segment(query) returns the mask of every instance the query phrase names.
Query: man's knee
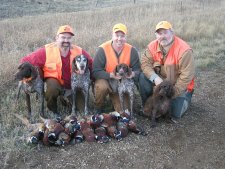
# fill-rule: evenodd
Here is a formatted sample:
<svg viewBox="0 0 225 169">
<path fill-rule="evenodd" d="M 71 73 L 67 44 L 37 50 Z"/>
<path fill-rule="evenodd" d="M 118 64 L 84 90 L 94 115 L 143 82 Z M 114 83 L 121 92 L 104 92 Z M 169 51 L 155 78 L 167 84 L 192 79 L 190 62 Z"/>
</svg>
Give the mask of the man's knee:
<svg viewBox="0 0 225 169">
<path fill-rule="evenodd" d="M 191 101 L 192 95 L 193 92 L 189 93 L 191 92 L 187 92 L 185 93 L 180 96 L 179 96 L 174 99 L 173 98 L 172 105 L 172 116 L 176 118 L 181 118 L 185 113 L 188 109 Z"/>
<path fill-rule="evenodd" d="M 96 94 L 103 92 L 106 92 L 108 90 L 109 86 L 108 82 L 106 81 L 108 80 L 102 79 L 98 79 L 100 80 L 96 80 L 95 83 L 94 87 L 95 93 Z"/>
<path fill-rule="evenodd" d="M 62 91 L 61 91 L 62 89 L 60 84 L 58 80 L 53 78 L 48 78 L 46 81 L 46 89 L 45 96 L 47 100 L 51 98 L 56 98 L 60 95 Z"/>
<path fill-rule="evenodd" d="M 105 101 L 106 97 L 109 92 L 109 85 L 107 80 L 103 79 L 99 79 L 95 81 L 94 89 L 95 93 L 94 91 L 95 97 L 95 106 L 98 107 L 102 107 Z"/>
<path fill-rule="evenodd" d="M 113 105 L 115 111 L 120 112 L 121 110 L 121 105 L 118 93 L 112 93 L 108 96 L 110 96 L 110 99 Z"/>
</svg>

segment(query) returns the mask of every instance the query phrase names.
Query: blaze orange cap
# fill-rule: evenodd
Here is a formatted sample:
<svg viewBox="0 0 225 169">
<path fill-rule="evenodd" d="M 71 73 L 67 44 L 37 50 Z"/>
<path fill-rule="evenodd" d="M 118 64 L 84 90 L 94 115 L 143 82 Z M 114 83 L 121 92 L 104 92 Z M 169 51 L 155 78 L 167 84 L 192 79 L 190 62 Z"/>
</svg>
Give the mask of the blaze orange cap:
<svg viewBox="0 0 225 169">
<path fill-rule="evenodd" d="M 125 34 L 127 34 L 127 28 L 124 24 L 120 23 L 119 23 L 115 25 L 114 24 L 113 31 L 114 33 L 120 31 L 121 31 Z"/>
<path fill-rule="evenodd" d="M 62 25 L 64 26 L 60 26 L 57 32 L 57 36 L 58 35 L 62 33 L 70 33 L 73 37 L 74 35 L 73 30 L 71 26 L 67 25 Z"/>
<path fill-rule="evenodd" d="M 157 31 L 157 30 L 162 28 L 163 29 L 172 29 L 172 25 L 167 21 L 160 21 L 156 26 L 155 31 Z"/>
</svg>

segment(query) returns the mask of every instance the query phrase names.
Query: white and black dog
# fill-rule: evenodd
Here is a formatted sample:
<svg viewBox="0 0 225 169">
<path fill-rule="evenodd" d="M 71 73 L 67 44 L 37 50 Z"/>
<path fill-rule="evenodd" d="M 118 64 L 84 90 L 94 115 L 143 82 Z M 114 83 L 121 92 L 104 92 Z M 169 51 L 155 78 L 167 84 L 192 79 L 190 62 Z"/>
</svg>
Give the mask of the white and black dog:
<svg viewBox="0 0 225 169">
<path fill-rule="evenodd" d="M 77 116 L 76 109 L 76 94 L 78 90 L 81 90 L 84 96 L 85 101 L 84 110 L 84 115 L 87 115 L 88 113 L 88 106 L 89 94 L 90 82 L 91 84 L 90 76 L 90 72 L 88 66 L 88 60 L 86 56 L 82 55 L 78 55 L 73 59 L 72 64 L 71 82 L 72 94 L 73 101 L 72 108 L 72 113 L 76 114 Z"/>
</svg>

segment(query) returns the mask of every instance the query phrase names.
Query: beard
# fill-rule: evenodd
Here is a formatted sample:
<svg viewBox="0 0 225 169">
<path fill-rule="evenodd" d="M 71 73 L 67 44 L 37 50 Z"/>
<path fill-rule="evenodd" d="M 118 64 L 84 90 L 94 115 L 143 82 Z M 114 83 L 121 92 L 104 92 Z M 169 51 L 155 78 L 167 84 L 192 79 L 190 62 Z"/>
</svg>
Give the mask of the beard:
<svg viewBox="0 0 225 169">
<path fill-rule="evenodd" d="M 160 45 L 163 47 L 166 47 L 170 45 L 173 41 L 173 37 L 169 38 L 171 39 L 167 39 L 165 38 L 160 41 Z"/>
</svg>

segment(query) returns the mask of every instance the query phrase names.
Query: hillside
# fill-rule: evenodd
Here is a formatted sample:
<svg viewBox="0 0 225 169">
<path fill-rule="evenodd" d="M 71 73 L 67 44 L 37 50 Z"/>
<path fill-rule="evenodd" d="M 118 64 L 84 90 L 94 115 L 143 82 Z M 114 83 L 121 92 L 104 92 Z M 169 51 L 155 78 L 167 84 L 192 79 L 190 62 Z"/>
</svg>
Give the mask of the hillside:
<svg viewBox="0 0 225 169">
<path fill-rule="evenodd" d="M 9 169 L 33 168 L 38 169 L 46 168 L 51 169 L 55 168 L 104 169 L 212 169 L 225 169 L 225 163 L 225 104 L 225 66 L 225 33 L 224 29 L 225 7 L 225 0 L 185 0 L 170 0 L 166 1 L 158 0 L 136 0 L 134 5 L 134 0 L 15 0 L 2 0 L 0 8 L 0 91 L 0 168 Z M 196 75 L 195 90 L 190 108 L 183 118 L 179 119 L 177 124 L 168 123 L 160 118 L 156 128 L 150 128 L 150 119 L 137 115 L 140 108 L 140 98 L 137 91 L 135 101 L 135 119 L 138 124 L 143 126 L 148 135 L 143 136 L 130 133 L 126 138 L 119 142 L 112 139 L 108 144 L 89 143 L 85 142 L 78 144 L 61 147 L 38 145 L 31 146 L 26 144 L 25 139 L 28 133 L 27 128 L 11 114 L 16 113 L 23 116 L 27 116 L 24 94 L 16 103 L 17 83 L 13 78 L 22 57 L 49 42 L 54 41 L 55 33 L 60 25 L 69 24 L 75 29 L 74 42 L 88 51 L 93 57 L 98 45 L 111 38 L 111 29 L 114 24 L 120 22 L 125 23 L 128 28 L 128 42 L 135 46 L 141 55 L 150 41 L 155 39 L 154 28 L 158 20 L 169 20 L 173 25 L 176 34 L 189 43 L 193 50 L 196 64 Z M 33 122 L 40 122 L 38 115 L 38 102 L 33 95 L 32 99 Z M 93 109 L 93 98 L 91 94 L 90 105 Z M 50 111 L 47 117 L 52 117 Z M 61 112 L 66 116 L 68 112 Z M 111 102 L 107 102 L 109 107 Z"/>
<path fill-rule="evenodd" d="M 65 13 L 81 11 L 93 10 L 97 10 L 102 8 L 125 5 L 132 4 L 139 4 L 144 2 L 148 2 L 148 0 L 15 0 L 17 1 L 9 0 L 3 0 L 1 1 L 0 12 L 0 19 L 13 18 L 27 16 L 44 15 L 42 14 L 50 13 L 54 14 L 55 13 Z"/>
</svg>

